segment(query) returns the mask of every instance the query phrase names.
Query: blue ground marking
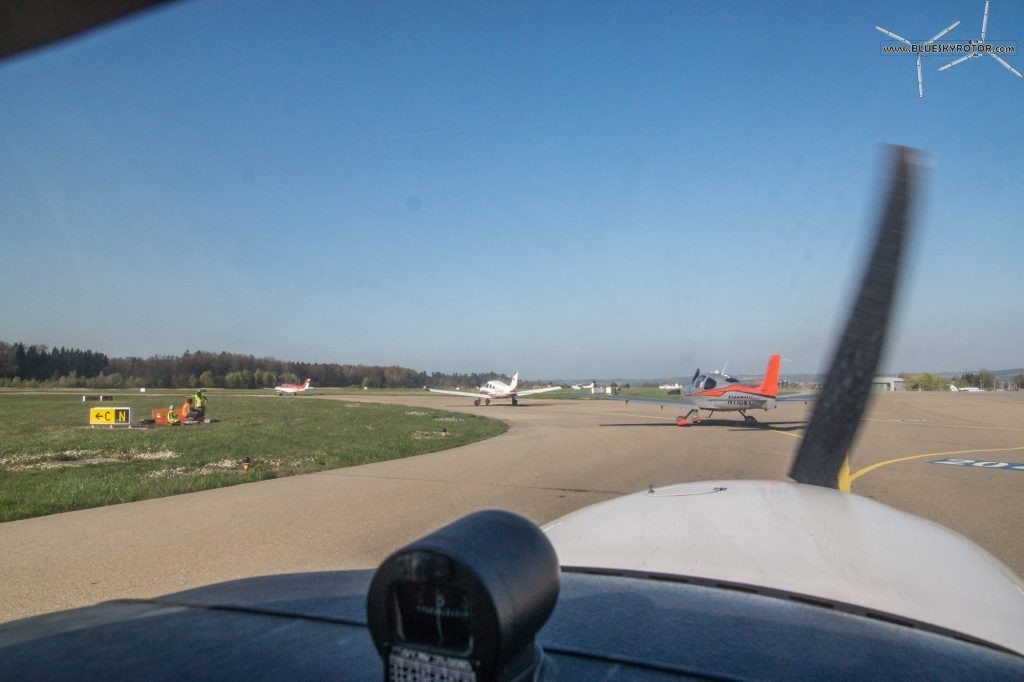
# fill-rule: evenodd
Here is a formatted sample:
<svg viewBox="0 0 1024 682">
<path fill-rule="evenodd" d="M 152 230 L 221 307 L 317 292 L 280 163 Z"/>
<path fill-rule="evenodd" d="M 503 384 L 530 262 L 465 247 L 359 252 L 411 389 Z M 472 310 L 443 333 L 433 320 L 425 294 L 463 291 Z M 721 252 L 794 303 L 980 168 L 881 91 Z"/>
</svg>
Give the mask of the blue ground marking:
<svg viewBox="0 0 1024 682">
<path fill-rule="evenodd" d="M 984 460 L 979 460 L 955 458 L 946 458 L 928 462 L 934 464 L 940 464 L 958 466 L 972 467 L 1001 470 L 1020 471 L 1024 471 L 1024 463 L 1004 462 Z"/>
</svg>

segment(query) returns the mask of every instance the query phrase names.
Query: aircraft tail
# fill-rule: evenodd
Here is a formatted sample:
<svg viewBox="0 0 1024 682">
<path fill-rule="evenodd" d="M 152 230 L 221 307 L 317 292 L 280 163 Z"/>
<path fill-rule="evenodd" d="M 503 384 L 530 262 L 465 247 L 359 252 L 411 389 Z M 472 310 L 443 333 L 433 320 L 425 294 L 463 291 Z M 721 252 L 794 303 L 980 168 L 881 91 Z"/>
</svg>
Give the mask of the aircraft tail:
<svg viewBox="0 0 1024 682">
<path fill-rule="evenodd" d="M 778 380 L 781 357 L 778 353 L 770 356 L 764 377 L 761 384 L 758 388 L 758 392 L 770 395 L 772 397 L 776 397 L 778 388 Z"/>
<path fill-rule="evenodd" d="M 513 374 L 510 387 L 513 391 L 518 387 L 519 375 L 518 370 Z"/>
<path fill-rule="evenodd" d="M 311 379 L 307 378 L 304 383 L 303 390 L 309 389 L 310 385 Z"/>
</svg>

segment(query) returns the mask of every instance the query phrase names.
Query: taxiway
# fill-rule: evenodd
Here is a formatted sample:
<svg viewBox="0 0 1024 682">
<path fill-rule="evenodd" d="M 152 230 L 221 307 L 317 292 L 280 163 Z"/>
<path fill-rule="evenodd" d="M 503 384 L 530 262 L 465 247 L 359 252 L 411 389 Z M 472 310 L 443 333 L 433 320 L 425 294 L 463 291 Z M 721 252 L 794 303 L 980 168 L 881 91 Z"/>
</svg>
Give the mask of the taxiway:
<svg viewBox="0 0 1024 682">
<path fill-rule="evenodd" d="M 405 459 L 0 524 L 0 617 L 2 621 L 124 597 L 149 597 L 225 580 L 277 573 L 373 567 L 398 547 L 465 514 L 484 508 L 507 508 L 542 523 L 586 505 L 642 489 L 683 481 L 784 478 L 812 407 L 787 403 L 768 413 L 756 413 L 764 427 L 745 427 L 729 414 L 694 427 L 676 428 L 672 410 L 636 403 L 531 399 L 520 404 L 477 407 L 452 396 L 326 396 L 320 399 L 376 401 L 483 414 L 508 421 L 510 430 L 498 437 L 459 448 Z M 946 525 L 973 540 L 1017 572 L 1024 573 L 1024 533 L 1016 516 L 1024 505 L 1024 469 L 1012 468 L 1024 459 L 1024 393 L 958 394 L 890 394 L 876 395 L 851 454 L 852 491 Z"/>
</svg>

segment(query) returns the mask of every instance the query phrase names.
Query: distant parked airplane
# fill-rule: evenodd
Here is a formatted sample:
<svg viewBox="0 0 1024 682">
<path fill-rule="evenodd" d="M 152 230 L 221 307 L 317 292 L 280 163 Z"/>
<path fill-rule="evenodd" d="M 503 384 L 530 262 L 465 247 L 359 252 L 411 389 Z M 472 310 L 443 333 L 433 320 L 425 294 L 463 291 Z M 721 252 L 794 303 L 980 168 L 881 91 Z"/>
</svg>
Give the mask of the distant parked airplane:
<svg viewBox="0 0 1024 682">
<path fill-rule="evenodd" d="M 505 399 L 510 399 L 513 406 L 518 405 L 518 398 L 551 391 L 560 390 L 562 386 L 553 386 L 535 389 L 530 389 L 522 391 L 518 390 L 519 371 L 513 373 L 511 385 L 499 380 L 492 380 L 479 387 L 475 393 L 466 391 L 435 389 L 437 388 L 424 387 L 427 391 L 441 394 L 474 398 L 474 405 L 479 406 L 482 400 L 485 405 L 490 405 L 492 400 Z"/>
<path fill-rule="evenodd" d="M 285 394 L 297 395 L 297 394 L 315 388 L 310 386 L 311 379 L 307 378 L 304 384 L 282 384 L 274 388 L 278 396 L 281 396 Z"/>
<path fill-rule="evenodd" d="M 952 392 L 966 392 L 970 393 L 977 392 L 985 392 L 984 389 L 977 387 L 966 387 L 958 388 L 953 384 L 949 384 L 948 389 Z"/>
</svg>

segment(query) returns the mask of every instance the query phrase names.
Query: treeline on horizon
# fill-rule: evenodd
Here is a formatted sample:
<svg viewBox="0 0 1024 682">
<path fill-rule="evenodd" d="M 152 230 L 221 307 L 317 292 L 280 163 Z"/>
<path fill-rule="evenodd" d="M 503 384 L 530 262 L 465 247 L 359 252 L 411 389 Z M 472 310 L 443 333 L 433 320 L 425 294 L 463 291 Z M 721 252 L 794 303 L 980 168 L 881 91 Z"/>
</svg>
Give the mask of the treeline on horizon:
<svg viewBox="0 0 1024 682">
<path fill-rule="evenodd" d="M 943 391 L 951 384 L 959 388 L 972 387 L 990 391 L 1000 389 L 1020 390 L 1024 388 L 1024 373 L 1001 379 L 988 370 L 982 369 L 977 372 L 966 372 L 955 378 L 950 378 L 930 373 L 901 374 L 900 377 L 907 382 L 909 390 L 933 391 Z"/>
<path fill-rule="evenodd" d="M 430 373 L 398 366 L 385 366 L 292 362 L 227 352 L 187 351 L 181 356 L 164 356 L 111 358 L 97 351 L 0 341 L 0 387 L 40 387 L 108 389 L 150 387 L 157 388 L 263 388 L 285 383 L 299 383 L 308 377 L 316 387 L 419 388 L 426 385 L 469 388 L 479 386 L 492 379 L 509 379 L 501 373 Z M 959 387 L 971 386 L 992 390 L 1000 388 L 1024 388 L 1024 373 L 1002 380 L 987 369 L 951 378 L 929 373 L 901 374 L 910 390 L 941 391 L 951 383 Z"/>
<path fill-rule="evenodd" d="M 0 342 L 0 387 L 39 387 L 112 389 L 148 387 L 157 388 L 263 388 L 285 383 L 298 383 L 309 377 L 315 387 L 420 388 L 425 385 L 474 387 L 504 375 L 497 373 L 430 373 L 397 366 L 351 365 L 346 364 L 289 362 L 228 352 L 186 351 L 182 356 L 164 356 L 111 358 L 97 351 L 32 344 Z"/>
</svg>

